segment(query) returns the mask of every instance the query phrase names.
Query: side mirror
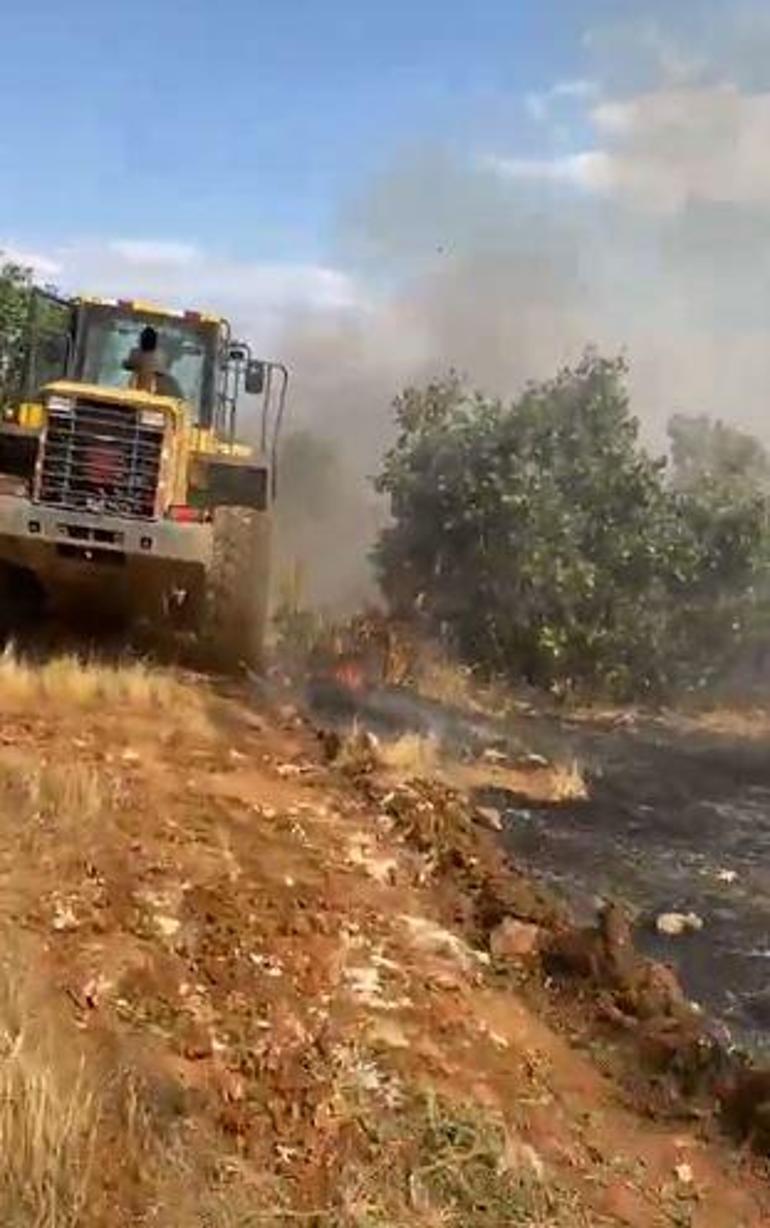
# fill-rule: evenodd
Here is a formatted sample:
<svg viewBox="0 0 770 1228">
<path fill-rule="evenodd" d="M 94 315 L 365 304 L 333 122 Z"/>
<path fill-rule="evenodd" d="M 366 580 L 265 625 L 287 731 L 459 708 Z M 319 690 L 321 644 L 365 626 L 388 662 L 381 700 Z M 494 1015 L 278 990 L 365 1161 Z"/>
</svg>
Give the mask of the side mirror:
<svg viewBox="0 0 770 1228">
<path fill-rule="evenodd" d="M 247 365 L 244 380 L 244 389 L 248 394 L 257 395 L 263 392 L 265 384 L 265 366 L 263 362 L 256 360 L 250 360 Z"/>
</svg>

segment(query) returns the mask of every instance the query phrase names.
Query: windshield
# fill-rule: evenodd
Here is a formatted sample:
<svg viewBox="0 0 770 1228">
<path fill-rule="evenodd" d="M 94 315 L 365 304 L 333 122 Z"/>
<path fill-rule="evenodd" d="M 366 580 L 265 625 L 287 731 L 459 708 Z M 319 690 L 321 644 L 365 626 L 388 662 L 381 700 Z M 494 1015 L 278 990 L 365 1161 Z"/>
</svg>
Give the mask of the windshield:
<svg viewBox="0 0 770 1228">
<path fill-rule="evenodd" d="M 150 323 L 158 335 L 158 349 L 163 358 L 163 368 L 169 377 L 169 395 L 181 395 L 199 415 L 210 384 L 213 371 L 213 338 L 208 336 L 208 331 L 196 324 L 181 321 L 100 312 L 89 314 L 84 333 L 80 378 L 85 382 L 117 387 L 129 387 L 131 373 L 126 368 L 127 359 L 139 344 L 140 332 Z"/>
</svg>

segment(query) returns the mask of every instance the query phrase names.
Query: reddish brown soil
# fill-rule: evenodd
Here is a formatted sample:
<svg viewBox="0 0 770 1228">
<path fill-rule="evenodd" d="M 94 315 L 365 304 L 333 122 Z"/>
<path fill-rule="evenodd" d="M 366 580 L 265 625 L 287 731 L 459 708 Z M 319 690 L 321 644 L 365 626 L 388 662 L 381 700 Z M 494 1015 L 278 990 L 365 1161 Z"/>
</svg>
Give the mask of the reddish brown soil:
<svg viewBox="0 0 770 1228">
<path fill-rule="evenodd" d="M 2 725 L 1 753 L 95 769 L 106 802 L 102 811 L 79 826 L 76 814 L 65 831 L 38 821 L 23 833 L 7 806 L 0 828 L 0 906 L 4 933 L 22 937 L 26 962 L 45 987 L 61 1028 L 97 1067 L 139 1070 L 159 1132 L 181 1122 L 187 1139 L 247 1171 L 253 1183 L 283 1181 L 296 1209 L 332 1206 L 340 1187 L 371 1148 L 361 1121 L 340 1110 L 340 1073 L 353 1056 L 404 1088 L 433 1088 L 454 1102 L 472 1101 L 503 1116 L 512 1139 L 536 1152 L 547 1176 L 575 1194 L 584 1225 L 757 1228 L 770 1223 L 770 1201 L 761 1164 L 693 1121 L 672 1122 L 644 1115 L 590 1052 L 569 1042 L 576 1020 L 551 1000 L 549 1021 L 469 943 L 481 940 L 473 901 L 462 916 L 462 883 L 450 895 L 429 851 L 384 813 L 377 789 L 361 787 L 323 761 L 315 733 L 290 714 L 253 713 L 245 703 L 210 697 L 211 732 L 201 727 L 164 729 L 154 714 L 131 711 L 8 713 Z M 116 1201 L 103 1222 L 179 1224 L 170 1193 L 137 1163 L 122 1163 L 118 1125 L 97 1166 L 103 1190 Z"/>
</svg>

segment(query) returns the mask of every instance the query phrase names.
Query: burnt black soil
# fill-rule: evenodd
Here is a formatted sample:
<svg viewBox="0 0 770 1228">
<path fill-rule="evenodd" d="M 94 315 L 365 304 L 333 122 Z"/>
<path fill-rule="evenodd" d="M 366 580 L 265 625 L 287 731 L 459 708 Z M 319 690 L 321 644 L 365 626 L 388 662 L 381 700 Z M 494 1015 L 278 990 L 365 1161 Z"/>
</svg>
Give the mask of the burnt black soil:
<svg viewBox="0 0 770 1228">
<path fill-rule="evenodd" d="M 520 715 L 511 723 L 473 717 L 394 688 L 373 690 L 360 697 L 321 687 L 310 696 L 311 706 L 324 721 L 342 724 L 354 717 L 381 737 L 409 730 L 436 735 L 453 754 L 472 757 L 493 746 L 514 757 L 532 749 L 554 758 L 576 757 L 589 779 L 589 801 L 537 806 L 499 790 L 484 791 L 480 799 L 499 808 L 505 819 L 504 840 L 520 865 L 568 896 L 577 914 L 593 914 L 597 900 L 611 898 L 628 902 L 637 916 L 637 942 L 643 951 L 675 966 L 687 993 L 704 1008 L 726 1039 L 770 1051 L 770 747 L 677 731 L 651 718 L 620 727 L 588 725 L 560 718 Z M 675 937 L 658 934 L 655 921 L 664 912 L 695 913 L 704 928 Z"/>
</svg>

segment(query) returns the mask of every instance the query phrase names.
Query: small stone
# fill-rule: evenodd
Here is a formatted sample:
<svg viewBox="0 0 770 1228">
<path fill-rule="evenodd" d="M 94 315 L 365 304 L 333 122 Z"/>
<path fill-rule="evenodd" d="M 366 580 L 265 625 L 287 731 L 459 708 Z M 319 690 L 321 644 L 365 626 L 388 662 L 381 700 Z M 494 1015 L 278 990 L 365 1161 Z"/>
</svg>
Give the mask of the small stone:
<svg viewBox="0 0 770 1228">
<path fill-rule="evenodd" d="M 543 756 L 537 753 L 531 752 L 522 757 L 521 763 L 525 766 L 544 768 L 549 767 L 549 760 Z"/>
<path fill-rule="evenodd" d="M 675 1175 L 680 1183 L 686 1185 L 691 1185 L 693 1182 L 693 1170 L 689 1164 L 684 1162 L 675 1166 Z"/>
<path fill-rule="evenodd" d="M 55 909 L 52 921 L 52 925 L 55 930 L 59 932 L 69 932 L 77 929 L 79 925 L 78 919 L 72 907 L 68 905 L 57 903 Z"/>
<path fill-rule="evenodd" d="M 732 884 L 737 880 L 738 876 L 737 871 L 729 869 L 719 869 L 716 875 L 717 880 L 726 884 Z"/>
<path fill-rule="evenodd" d="M 697 932 L 703 929 L 704 922 L 698 915 L 692 912 L 686 914 L 674 912 L 660 914 L 655 922 L 658 933 L 671 937 L 680 936 L 687 932 Z"/>
<path fill-rule="evenodd" d="M 181 1048 L 182 1056 L 192 1061 L 206 1060 L 213 1056 L 213 1046 L 210 1032 L 198 1022 L 190 1022 L 182 1039 Z"/>
<path fill-rule="evenodd" d="M 516 961 L 526 960 L 536 955 L 539 949 L 542 931 L 539 926 L 507 917 L 493 931 L 490 938 L 490 947 L 492 955 L 497 959 Z"/>
<path fill-rule="evenodd" d="M 155 914 L 154 921 L 157 931 L 165 938 L 172 938 L 177 935 L 181 927 L 180 919 L 172 915 L 160 914 Z"/>
<path fill-rule="evenodd" d="M 507 761 L 508 756 L 504 753 L 497 749 L 492 747 L 488 747 L 483 751 L 482 758 L 486 762 L 499 764 Z"/>
<path fill-rule="evenodd" d="M 121 758 L 124 763 L 136 763 L 140 761 L 141 756 L 137 751 L 131 748 L 125 748 L 121 754 Z"/>
<path fill-rule="evenodd" d="M 490 830 L 500 833 L 503 829 L 503 824 L 500 812 L 496 807 L 477 807 L 476 812 L 476 816 L 479 823 Z"/>
</svg>

